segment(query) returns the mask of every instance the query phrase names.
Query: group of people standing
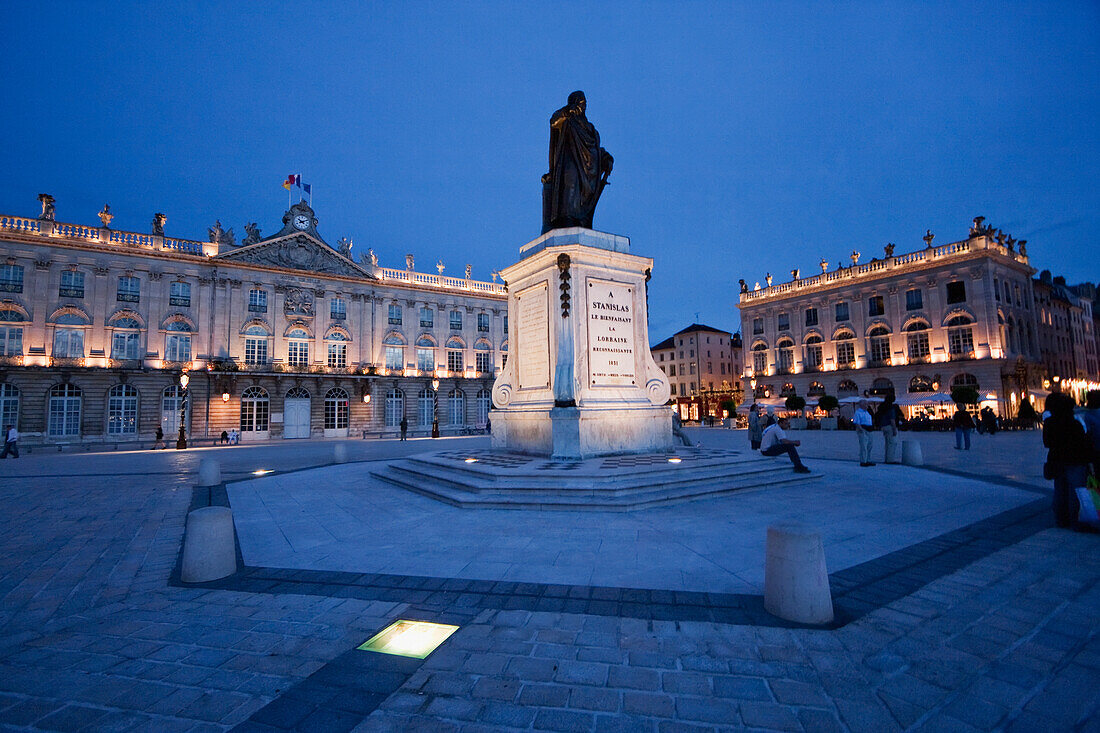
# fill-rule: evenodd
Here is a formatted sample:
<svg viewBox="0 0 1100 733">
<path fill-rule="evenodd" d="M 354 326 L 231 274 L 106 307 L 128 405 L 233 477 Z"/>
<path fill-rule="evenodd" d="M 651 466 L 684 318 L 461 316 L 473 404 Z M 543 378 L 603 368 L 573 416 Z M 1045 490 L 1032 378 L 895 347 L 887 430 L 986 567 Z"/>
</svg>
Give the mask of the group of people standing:
<svg viewBox="0 0 1100 733">
<path fill-rule="evenodd" d="M 1100 478 L 1100 391 L 1091 391 L 1087 393 L 1086 409 L 1075 416 L 1075 403 L 1069 395 L 1056 391 L 1047 397 L 1045 405 L 1047 415 L 1043 423 L 1043 442 L 1048 451 L 1043 475 L 1054 482 L 1053 510 L 1057 527 L 1070 527 L 1077 521 L 1079 510 L 1076 489 L 1086 487 L 1090 471 L 1094 477 Z"/>
</svg>

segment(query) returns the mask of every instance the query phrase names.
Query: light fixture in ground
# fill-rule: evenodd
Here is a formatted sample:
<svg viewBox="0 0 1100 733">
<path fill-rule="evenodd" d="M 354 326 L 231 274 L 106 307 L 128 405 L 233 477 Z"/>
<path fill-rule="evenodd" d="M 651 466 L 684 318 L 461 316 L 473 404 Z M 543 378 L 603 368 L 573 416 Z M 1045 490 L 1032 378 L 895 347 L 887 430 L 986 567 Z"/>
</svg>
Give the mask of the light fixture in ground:
<svg viewBox="0 0 1100 733">
<path fill-rule="evenodd" d="M 273 472 L 273 469 L 258 469 L 252 472 L 253 475 L 262 476 Z"/>
<path fill-rule="evenodd" d="M 677 457 L 673 457 L 668 459 L 669 464 L 670 463 L 677 464 L 681 463 L 681 458 Z"/>
<path fill-rule="evenodd" d="M 479 460 L 478 459 L 473 457 L 469 457 L 465 459 L 465 463 L 470 464 L 475 463 Z"/>
<path fill-rule="evenodd" d="M 459 626 L 412 620 L 398 620 L 391 624 L 359 647 L 360 650 L 424 659 L 457 630 Z"/>
</svg>

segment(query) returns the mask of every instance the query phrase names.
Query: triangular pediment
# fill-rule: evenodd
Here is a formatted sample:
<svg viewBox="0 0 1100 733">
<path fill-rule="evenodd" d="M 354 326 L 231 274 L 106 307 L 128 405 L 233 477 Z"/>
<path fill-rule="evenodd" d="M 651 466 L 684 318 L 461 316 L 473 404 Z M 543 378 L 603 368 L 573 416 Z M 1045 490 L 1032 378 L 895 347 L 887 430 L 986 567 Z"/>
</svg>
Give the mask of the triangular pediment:
<svg viewBox="0 0 1100 733">
<path fill-rule="evenodd" d="M 305 233 L 295 233 L 286 235 L 280 235 L 218 255 L 215 259 L 317 273 L 359 278 L 376 279 L 373 275 L 348 258 L 340 254 L 324 243 Z"/>
</svg>

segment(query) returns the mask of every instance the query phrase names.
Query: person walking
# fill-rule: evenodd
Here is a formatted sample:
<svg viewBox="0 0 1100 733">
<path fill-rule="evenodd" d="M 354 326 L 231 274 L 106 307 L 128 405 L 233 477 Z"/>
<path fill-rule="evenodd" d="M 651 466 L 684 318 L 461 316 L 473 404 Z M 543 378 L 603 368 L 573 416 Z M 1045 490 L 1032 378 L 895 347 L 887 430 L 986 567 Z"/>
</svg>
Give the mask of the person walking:
<svg viewBox="0 0 1100 733">
<path fill-rule="evenodd" d="M 399 424 L 400 432 L 400 440 L 403 441 L 407 440 L 408 423 L 407 418 L 403 416 Z"/>
<path fill-rule="evenodd" d="M 958 403 L 956 412 L 953 418 L 953 423 L 955 431 L 956 441 L 955 450 L 962 450 L 965 443 L 965 450 L 970 450 L 971 446 L 971 432 L 975 427 L 973 419 L 964 406 Z"/>
<path fill-rule="evenodd" d="M 1043 427 L 1043 443 L 1049 449 L 1043 476 L 1054 481 L 1054 492 L 1052 504 L 1056 527 L 1068 527 L 1077 519 L 1078 507 L 1075 488 L 1085 486 L 1091 452 L 1091 445 L 1083 425 L 1074 416 L 1074 402 L 1069 396 L 1056 391 L 1047 397 L 1045 409 L 1051 413 Z"/>
<path fill-rule="evenodd" d="M 772 457 L 786 453 L 789 457 L 796 473 L 810 473 L 810 469 L 802 463 L 796 449 L 800 445 L 800 441 L 791 440 L 786 437 L 785 431 L 789 426 L 789 420 L 782 416 L 777 422 L 767 427 L 763 433 L 760 451 L 762 455 Z"/>
<path fill-rule="evenodd" d="M 871 460 L 871 451 L 872 443 L 871 434 L 873 430 L 873 420 L 869 409 L 869 402 L 865 400 L 860 400 L 854 413 L 853 418 L 859 446 L 859 458 L 861 467 L 867 467 L 875 465 Z"/>
<path fill-rule="evenodd" d="M 757 405 L 755 401 L 749 409 L 748 420 L 748 435 L 750 442 L 751 449 L 756 450 L 760 450 L 763 433 L 763 427 Z"/>
<path fill-rule="evenodd" d="M 155 432 L 155 440 L 153 450 L 160 448 L 162 449 L 166 448 L 164 441 L 164 433 L 162 427 L 158 425 Z"/>
<path fill-rule="evenodd" d="M 897 456 L 900 452 L 897 439 L 900 410 L 895 403 L 894 395 L 891 391 L 884 399 L 875 414 L 875 423 L 884 436 L 884 464 L 899 464 L 901 460 L 892 460 L 892 456 Z"/>
<path fill-rule="evenodd" d="M 1091 460 L 1093 475 L 1100 479 L 1100 390 L 1090 390 L 1086 397 L 1086 410 L 1082 413 L 1081 418 L 1085 426 L 1086 434 L 1089 439 L 1091 451 Z"/>
<path fill-rule="evenodd" d="M 0 459 L 6 458 L 10 452 L 15 460 L 19 457 L 17 445 L 20 434 L 14 425 L 8 425 L 5 427 L 4 442 L 4 446 L 2 452 L 0 452 Z"/>
</svg>

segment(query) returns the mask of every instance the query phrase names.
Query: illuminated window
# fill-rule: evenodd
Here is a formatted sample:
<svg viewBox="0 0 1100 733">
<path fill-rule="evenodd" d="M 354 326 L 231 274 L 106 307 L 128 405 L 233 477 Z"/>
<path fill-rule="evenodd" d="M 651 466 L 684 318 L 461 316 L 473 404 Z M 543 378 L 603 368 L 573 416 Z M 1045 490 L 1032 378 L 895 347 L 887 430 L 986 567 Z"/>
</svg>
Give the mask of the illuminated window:
<svg viewBox="0 0 1100 733">
<path fill-rule="evenodd" d="M 190 307 L 191 303 L 191 287 L 189 283 L 177 281 L 170 284 L 170 291 L 169 304 L 173 306 Z"/>
<path fill-rule="evenodd" d="M 85 280 L 83 272 L 68 270 L 61 273 L 59 289 L 59 297 L 66 298 L 83 299 L 85 294 Z"/>
<path fill-rule="evenodd" d="M 480 332 L 488 332 L 490 329 L 490 318 L 488 313 L 479 313 L 477 316 L 477 330 Z"/>
<path fill-rule="evenodd" d="M 419 314 L 419 323 L 421 328 L 434 328 L 434 311 L 430 308 L 425 307 L 420 309 Z"/>
<path fill-rule="evenodd" d="M 402 307 L 397 304 L 390 304 L 388 307 L 388 323 L 391 325 L 402 325 Z"/>
<path fill-rule="evenodd" d="M 448 397 L 448 406 L 449 424 L 454 425 L 464 425 L 466 421 L 465 412 L 465 394 L 460 390 L 456 389 L 451 391 Z"/>
<path fill-rule="evenodd" d="M 349 396 L 345 390 L 338 388 L 334 388 L 327 393 L 325 399 L 325 422 L 324 426 L 326 430 L 345 429 L 349 427 Z"/>
<path fill-rule="evenodd" d="M 967 358 L 973 355 L 974 349 L 971 318 L 961 315 L 951 318 L 947 323 L 949 352 L 952 357 L 959 358 Z"/>
<path fill-rule="evenodd" d="M 872 366 L 889 364 L 890 356 L 890 344 L 889 331 L 883 326 L 877 326 L 872 328 L 868 335 L 868 349 L 870 365 Z"/>
<path fill-rule="evenodd" d="M 248 364 L 266 364 L 268 360 L 268 333 L 264 328 L 258 325 L 254 325 L 245 330 L 245 362 Z"/>
<path fill-rule="evenodd" d="M 330 300 L 330 318 L 333 320 L 346 320 L 346 302 L 343 298 L 335 297 Z"/>
<path fill-rule="evenodd" d="M 82 390 L 73 384 L 62 384 L 52 387 L 49 396 L 48 419 L 48 436 L 56 437 L 76 436 L 80 434 L 81 406 Z"/>
<path fill-rule="evenodd" d="M 137 277 L 129 276 L 120 276 L 118 280 L 118 286 L 116 296 L 117 302 L 139 302 L 140 298 L 140 282 Z"/>
<path fill-rule="evenodd" d="M 929 327 L 927 323 L 920 321 L 915 321 L 906 327 L 908 358 L 911 363 L 927 362 L 930 357 L 930 352 L 928 331 Z"/>
<path fill-rule="evenodd" d="M 263 313 L 267 311 L 267 292 L 261 289 L 249 289 L 249 300 L 248 309 L 250 312 Z"/>
<path fill-rule="evenodd" d="M 138 402 L 138 393 L 134 387 L 124 384 L 120 384 L 111 388 L 108 394 L 108 410 L 107 431 L 108 435 L 135 435 L 137 426 Z"/>
<path fill-rule="evenodd" d="M 451 330 L 461 330 L 463 326 L 462 312 L 454 310 L 449 313 L 449 325 Z"/>
<path fill-rule="evenodd" d="M 303 329 L 294 329 L 288 335 L 288 352 L 287 361 L 289 365 L 301 367 L 309 366 L 309 345 L 307 332 Z"/>
<path fill-rule="evenodd" d="M 23 266 L 11 264 L 0 265 L 0 292 L 19 293 L 23 293 L 23 278 L 24 270 Z"/>
<path fill-rule="evenodd" d="M 269 400 L 268 393 L 263 388 L 256 386 L 251 386 L 244 391 L 241 400 L 241 411 L 240 428 L 241 432 L 266 432 L 269 428 Z"/>
</svg>

